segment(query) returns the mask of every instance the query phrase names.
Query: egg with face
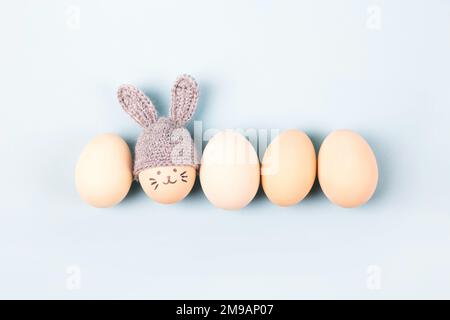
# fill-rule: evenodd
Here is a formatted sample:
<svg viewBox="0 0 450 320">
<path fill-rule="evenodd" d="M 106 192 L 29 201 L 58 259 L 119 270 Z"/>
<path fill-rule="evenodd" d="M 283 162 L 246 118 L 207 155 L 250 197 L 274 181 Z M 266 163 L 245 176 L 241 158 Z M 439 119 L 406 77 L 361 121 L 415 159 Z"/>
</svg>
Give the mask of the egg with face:
<svg viewBox="0 0 450 320">
<path fill-rule="evenodd" d="M 199 94 L 197 82 L 190 76 L 182 75 L 176 80 L 172 90 L 172 103 L 169 117 L 159 117 L 155 107 L 149 98 L 140 90 L 134 86 L 126 85 L 121 86 L 118 91 L 118 100 L 124 110 L 144 129 L 136 142 L 133 175 L 140 183 L 145 193 L 156 202 L 164 204 L 173 204 L 185 198 L 191 191 L 196 179 L 196 170 L 199 163 L 195 144 L 186 126 L 187 122 L 191 119 L 196 109 Z"/>
<path fill-rule="evenodd" d="M 189 194 L 192 189 L 196 179 L 196 168 L 189 166 L 170 166 L 166 167 L 159 167 L 147 169 L 139 173 L 139 181 L 144 191 L 150 198 L 159 203 L 164 204 L 172 204 L 181 201 Z"/>
</svg>

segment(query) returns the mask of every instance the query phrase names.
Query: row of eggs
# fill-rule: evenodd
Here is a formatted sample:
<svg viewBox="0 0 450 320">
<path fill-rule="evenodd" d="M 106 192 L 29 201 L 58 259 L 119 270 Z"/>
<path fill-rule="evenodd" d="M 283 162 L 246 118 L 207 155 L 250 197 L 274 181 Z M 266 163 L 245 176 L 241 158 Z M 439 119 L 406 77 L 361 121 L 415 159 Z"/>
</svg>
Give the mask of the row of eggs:
<svg viewBox="0 0 450 320">
<path fill-rule="evenodd" d="M 283 207 L 295 205 L 304 199 L 311 190 L 317 175 L 321 189 L 330 201 L 342 207 L 349 208 L 357 207 L 367 202 L 375 192 L 378 179 L 378 170 L 376 158 L 368 143 L 357 133 L 347 130 L 334 131 L 326 137 L 321 146 L 317 158 L 313 144 L 306 134 L 297 130 L 289 130 L 282 133 L 268 146 L 261 163 L 253 146 L 243 135 L 235 131 L 227 130 L 218 133 L 210 140 L 203 152 L 199 173 L 201 187 L 208 200 L 216 207 L 229 210 L 242 209 L 252 201 L 261 185 L 265 194 L 272 203 Z M 122 201 L 128 193 L 132 183 L 132 157 L 128 146 L 122 138 L 113 134 L 105 134 L 96 138 L 85 147 L 78 161 L 75 174 L 76 188 L 83 200 L 96 207 L 111 207 Z M 184 174 L 184 183 L 164 186 L 157 190 L 151 184 L 141 181 L 141 185 L 148 196 L 157 202 L 169 204 L 177 202 L 188 195 L 195 183 L 196 173 L 194 167 L 182 168 Z M 155 168 L 154 172 L 160 173 L 167 168 Z"/>
</svg>

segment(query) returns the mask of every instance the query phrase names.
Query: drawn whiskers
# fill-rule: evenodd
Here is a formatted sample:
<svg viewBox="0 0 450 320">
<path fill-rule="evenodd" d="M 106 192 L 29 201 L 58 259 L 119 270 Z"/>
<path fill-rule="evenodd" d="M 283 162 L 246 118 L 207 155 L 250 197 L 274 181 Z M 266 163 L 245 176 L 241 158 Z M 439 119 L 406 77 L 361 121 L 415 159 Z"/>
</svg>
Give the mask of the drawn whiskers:
<svg viewBox="0 0 450 320">
<path fill-rule="evenodd" d="M 180 175 L 182 183 L 183 182 L 187 183 L 187 180 L 188 176 L 185 170 L 184 173 L 183 171 Z"/>
<path fill-rule="evenodd" d="M 157 179 L 151 178 L 149 179 L 151 182 L 152 187 L 154 184 L 154 190 L 156 190 L 158 188 L 159 184 L 156 180 Z"/>
</svg>

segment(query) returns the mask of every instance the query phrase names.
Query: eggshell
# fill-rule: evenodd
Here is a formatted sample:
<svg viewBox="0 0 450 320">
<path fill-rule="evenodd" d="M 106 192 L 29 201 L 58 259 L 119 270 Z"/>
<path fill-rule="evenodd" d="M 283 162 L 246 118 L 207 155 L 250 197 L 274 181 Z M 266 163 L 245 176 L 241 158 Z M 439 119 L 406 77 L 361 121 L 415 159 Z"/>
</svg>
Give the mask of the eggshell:
<svg viewBox="0 0 450 320">
<path fill-rule="evenodd" d="M 314 147 L 308 136 L 303 132 L 296 130 L 288 130 L 283 133 L 273 140 L 267 149 L 263 158 L 261 170 L 262 186 L 266 195 L 272 203 L 281 206 L 292 206 L 303 200 L 310 191 L 314 183 L 316 175 L 316 156 Z"/>
<path fill-rule="evenodd" d="M 83 150 L 76 166 L 75 177 L 76 189 L 83 200 L 94 207 L 102 208 L 111 207 L 117 204 L 123 200 L 129 191 L 132 181 L 132 157 L 127 143 L 120 137 L 114 134 L 104 134 L 93 139 Z"/>
<path fill-rule="evenodd" d="M 192 189 L 196 179 L 196 169 L 191 166 L 169 166 L 167 167 L 159 167 L 146 169 L 139 174 L 139 180 L 142 187 L 148 197 L 161 204 L 174 204 L 184 199 L 189 194 Z"/>
<path fill-rule="evenodd" d="M 351 208 L 362 205 L 369 201 L 376 189 L 378 180 L 378 168 L 376 159 L 372 150 L 366 141 L 358 134 L 354 132 L 346 130 L 340 130 L 334 132 L 327 136 L 320 148 L 318 158 L 318 175 L 321 188 L 330 201 L 342 207 Z"/>
<path fill-rule="evenodd" d="M 255 196 L 258 190 L 260 181 L 260 166 L 258 157 L 255 150 L 248 140 L 242 135 L 234 131 L 228 130 L 217 133 L 208 143 L 203 153 L 200 171 L 200 180 L 203 191 L 210 202 L 214 205 L 219 208 L 230 210 L 235 210 L 243 208 L 249 204 Z"/>
</svg>

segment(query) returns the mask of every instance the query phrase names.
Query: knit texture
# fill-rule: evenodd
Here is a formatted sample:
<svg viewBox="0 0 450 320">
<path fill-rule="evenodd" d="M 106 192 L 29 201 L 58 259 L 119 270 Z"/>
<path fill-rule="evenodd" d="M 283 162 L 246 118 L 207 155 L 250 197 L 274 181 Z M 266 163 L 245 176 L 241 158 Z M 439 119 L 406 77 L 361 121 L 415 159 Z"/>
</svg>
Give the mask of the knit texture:
<svg viewBox="0 0 450 320">
<path fill-rule="evenodd" d="M 185 127 L 186 123 L 191 119 L 197 106 L 199 92 L 197 84 L 193 78 L 187 75 L 182 75 L 176 81 L 172 90 L 172 102 L 169 118 L 162 117 L 158 118 L 156 110 L 154 106 L 148 97 L 138 89 L 132 86 L 128 85 L 121 86 L 118 91 L 118 99 L 124 110 L 144 129 L 137 142 L 135 149 L 134 178 L 138 180 L 139 173 L 148 168 L 171 166 L 191 166 L 197 168 L 199 163 L 197 153 L 193 141 L 189 132 Z"/>
</svg>

